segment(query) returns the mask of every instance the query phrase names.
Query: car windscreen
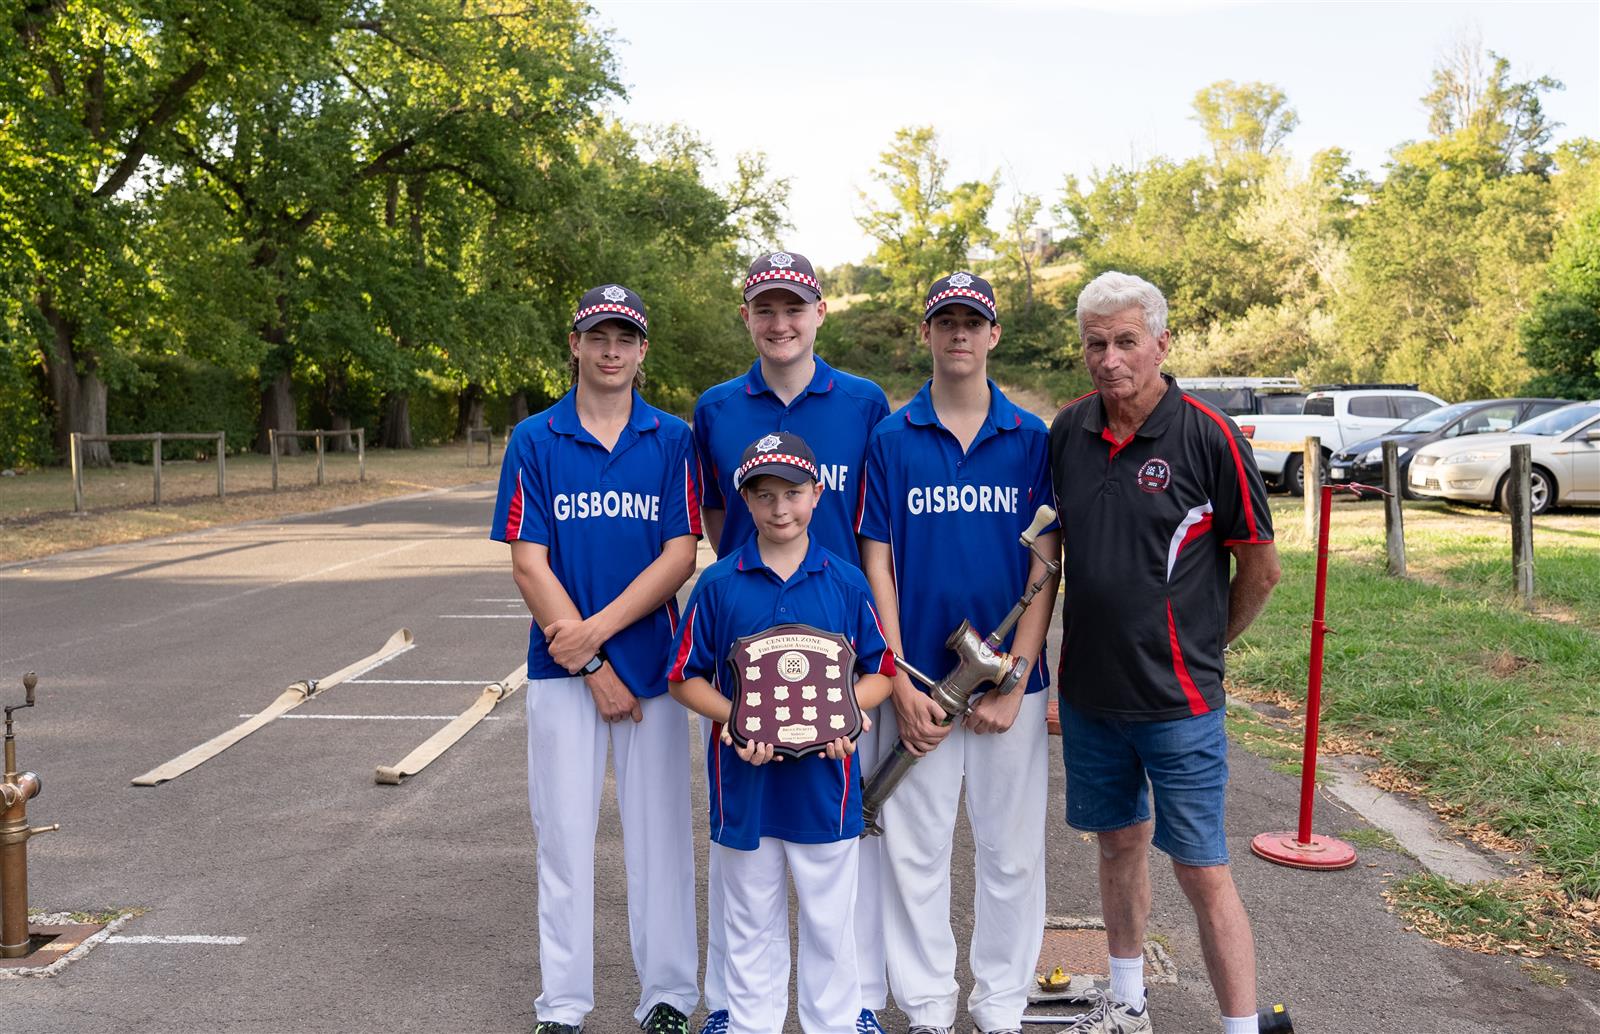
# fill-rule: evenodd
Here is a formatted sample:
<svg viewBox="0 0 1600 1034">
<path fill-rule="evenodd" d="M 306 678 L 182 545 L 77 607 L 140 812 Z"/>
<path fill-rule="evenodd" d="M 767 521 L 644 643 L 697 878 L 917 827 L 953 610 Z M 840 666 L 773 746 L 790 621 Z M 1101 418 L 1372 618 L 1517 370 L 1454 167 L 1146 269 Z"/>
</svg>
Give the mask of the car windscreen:
<svg viewBox="0 0 1600 1034">
<path fill-rule="evenodd" d="M 1600 401 L 1570 405 L 1547 413 L 1529 420 L 1510 429 L 1511 433 L 1551 436 L 1563 433 L 1600 414 Z"/>
<path fill-rule="evenodd" d="M 1413 418 L 1393 428 L 1391 433 L 1425 433 L 1438 430 L 1471 411 L 1482 403 L 1460 403 L 1435 409 Z"/>
</svg>

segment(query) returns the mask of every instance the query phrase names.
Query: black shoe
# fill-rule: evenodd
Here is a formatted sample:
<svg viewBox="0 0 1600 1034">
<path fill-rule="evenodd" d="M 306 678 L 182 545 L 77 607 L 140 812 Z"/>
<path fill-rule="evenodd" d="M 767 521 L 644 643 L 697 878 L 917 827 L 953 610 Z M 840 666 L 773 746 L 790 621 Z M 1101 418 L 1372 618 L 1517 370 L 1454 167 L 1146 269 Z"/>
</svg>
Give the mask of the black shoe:
<svg viewBox="0 0 1600 1034">
<path fill-rule="evenodd" d="M 647 1034 L 691 1034 L 687 1016 L 668 1004 L 663 1002 L 655 1004 L 639 1027 Z"/>
<path fill-rule="evenodd" d="M 574 1025 L 561 1023 L 554 1021 L 540 1021 L 535 1024 L 534 1034 L 582 1034 L 582 1024 Z"/>
</svg>

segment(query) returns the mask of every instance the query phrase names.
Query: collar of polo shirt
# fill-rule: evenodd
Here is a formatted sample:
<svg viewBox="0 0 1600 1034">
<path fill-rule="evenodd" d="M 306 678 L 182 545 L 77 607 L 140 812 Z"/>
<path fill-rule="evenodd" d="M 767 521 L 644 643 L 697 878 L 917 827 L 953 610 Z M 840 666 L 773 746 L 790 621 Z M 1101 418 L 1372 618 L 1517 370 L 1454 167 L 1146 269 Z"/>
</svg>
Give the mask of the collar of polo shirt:
<svg viewBox="0 0 1600 1034">
<path fill-rule="evenodd" d="M 833 369 L 819 356 L 814 356 L 814 373 L 803 394 L 825 393 L 833 389 Z M 747 373 L 746 392 L 750 394 L 770 393 L 772 391 L 761 372 L 761 362 L 758 358 Z"/>
<path fill-rule="evenodd" d="M 752 534 L 741 548 L 735 566 L 738 571 L 747 573 L 759 570 L 770 570 L 762 559 L 759 548 L 759 534 Z M 825 551 L 814 535 L 810 536 L 806 553 L 799 568 L 809 573 L 817 573 L 827 566 Z"/>
<path fill-rule="evenodd" d="M 584 430 L 576 407 L 576 387 L 574 386 L 554 405 L 548 424 L 557 433 L 568 436 L 575 436 Z M 648 405 L 635 390 L 632 395 L 632 405 L 628 426 L 638 434 L 654 430 L 659 426 L 659 419 L 648 411 Z"/>
<path fill-rule="evenodd" d="M 1170 375 L 1162 372 L 1161 376 L 1168 388 L 1153 410 L 1135 433 L 1136 437 L 1153 438 L 1165 433 L 1179 411 L 1182 393 L 1177 381 Z M 1081 425 L 1084 430 L 1098 436 L 1104 431 L 1106 425 L 1104 399 L 1096 398 L 1096 405 L 1086 406 Z"/>
<path fill-rule="evenodd" d="M 1004 431 L 1014 430 L 1022 425 L 1021 411 L 998 387 L 991 379 L 985 379 L 991 393 L 987 421 L 994 429 Z M 921 426 L 940 426 L 938 415 L 931 401 L 931 379 L 913 397 L 906 409 L 906 417 L 909 422 Z"/>
</svg>

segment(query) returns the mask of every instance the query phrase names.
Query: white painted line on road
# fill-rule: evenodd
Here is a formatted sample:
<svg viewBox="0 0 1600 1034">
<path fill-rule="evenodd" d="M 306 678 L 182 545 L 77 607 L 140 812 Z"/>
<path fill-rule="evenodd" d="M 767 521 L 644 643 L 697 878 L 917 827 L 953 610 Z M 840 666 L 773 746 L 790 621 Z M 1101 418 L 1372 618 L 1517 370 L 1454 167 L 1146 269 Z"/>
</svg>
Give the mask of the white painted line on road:
<svg viewBox="0 0 1600 1034">
<path fill-rule="evenodd" d="M 373 715 L 351 714 L 287 714 L 278 716 L 278 720 L 416 720 L 447 721 L 455 719 L 456 715 Z M 256 717 L 252 714 L 240 714 L 239 717 L 244 719 Z M 483 720 L 500 720 L 497 718 L 491 717 Z"/>
<path fill-rule="evenodd" d="M 240 936 L 196 935 L 112 935 L 106 939 L 106 944 L 159 944 L 164 945 L 187 944 L 225 945 L 231 946 L 245 943 L 247 938 Z"/>
<path fill-rule="evenodd" d="M 520 598 L 476 598 L 471 602 L 503 603 L 512 604 L 520 604 L 524 603 L 524 599 Z"/>
<path fill-rule="evenodd" d="M 367 684 L 410 685 L 467 685 L 482 686 L 492 684 L 495 679 L 463 680 L 398 679 L 352 679 L 347 681 L 352 683 Z"/>
<path fill-rule="evenodd" d="M 342 681 L 349 682 L 386 664 L 390 661 L 414 649 L 417 644 L 413 642 L 392 654 L 382 658 L 356 672 L 352 676 Z"/>
<path fill-rule="evenodd" d="M 515 619 L 527 621 L 532 620 L 527 613 L 521 614 L 449 614 L 437 615 L 443 619 Z"/>
</svg>

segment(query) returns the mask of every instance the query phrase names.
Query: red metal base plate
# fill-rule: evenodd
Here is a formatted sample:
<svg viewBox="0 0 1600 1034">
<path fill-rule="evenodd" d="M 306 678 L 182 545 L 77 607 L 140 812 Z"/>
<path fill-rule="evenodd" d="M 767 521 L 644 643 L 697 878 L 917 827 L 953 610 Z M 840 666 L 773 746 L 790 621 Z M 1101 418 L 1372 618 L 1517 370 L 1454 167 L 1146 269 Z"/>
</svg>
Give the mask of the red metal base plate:
<svg viewBox="0 0 1600 1034">
<path fill-rule="evenodd" d="M 1258 835 L 1251 841 L 1251 849 L 1254 854 L 1274 863 L 1297 868 L 1317 870 L 1337 870 L 1352 867 L 1357 861 L 1356 850 L 1350 845 L 1340 839 L 1313 834 L 1309 843 L 1300 843 L 1297 831 L 1265 833 Z"/>
</svg>

